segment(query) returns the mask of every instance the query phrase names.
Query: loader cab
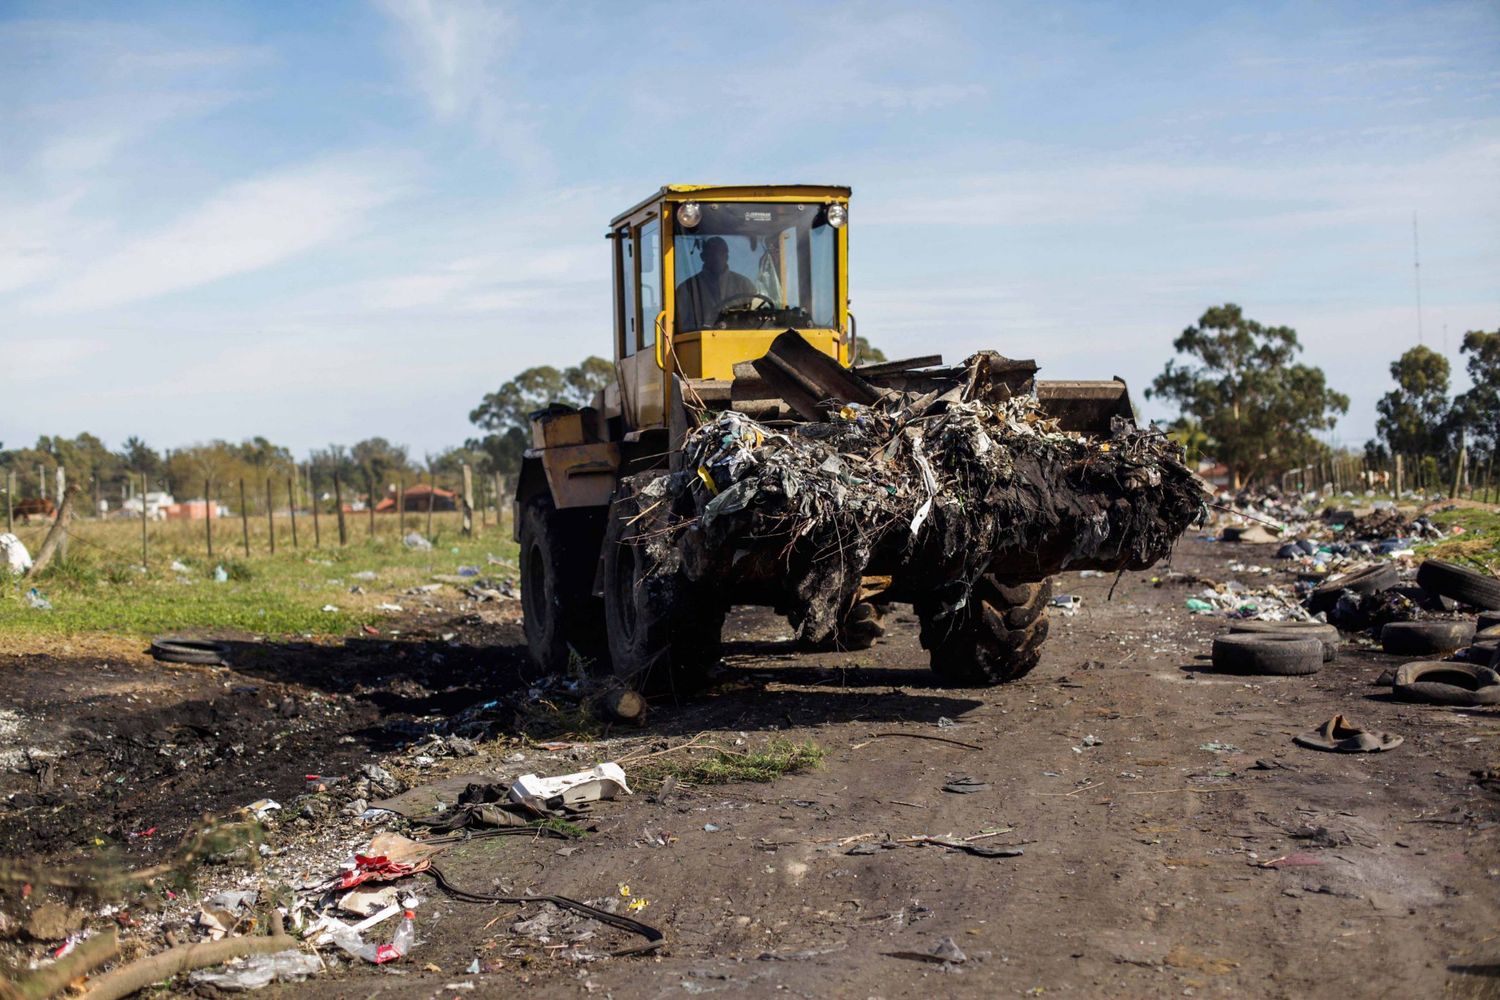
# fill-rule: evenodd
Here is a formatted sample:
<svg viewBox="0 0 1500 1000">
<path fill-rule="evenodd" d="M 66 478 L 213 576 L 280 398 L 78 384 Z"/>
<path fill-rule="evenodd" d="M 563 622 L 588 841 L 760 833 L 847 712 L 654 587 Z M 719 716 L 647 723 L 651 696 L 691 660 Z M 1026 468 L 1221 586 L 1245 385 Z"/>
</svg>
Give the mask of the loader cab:
<svg viewBox="0 0 1500 1000">
<path fill-rule="evenodd" d="M 776 336 L 792 328 L 818 349 L 846 365 L 852 364 L 853 318 L 848 311 L 847 256 L 848 187 L 812 186 L 717 187 L 678 185 L 665 187 L 612 221 L 609 236 L 613 248 L 615 347 L 622 410 L 627 424 L 636 431 L 665 425 L 674 375 L 691 380 L 730 380 L 735 363 L 762 357 Z"/>
</svg>

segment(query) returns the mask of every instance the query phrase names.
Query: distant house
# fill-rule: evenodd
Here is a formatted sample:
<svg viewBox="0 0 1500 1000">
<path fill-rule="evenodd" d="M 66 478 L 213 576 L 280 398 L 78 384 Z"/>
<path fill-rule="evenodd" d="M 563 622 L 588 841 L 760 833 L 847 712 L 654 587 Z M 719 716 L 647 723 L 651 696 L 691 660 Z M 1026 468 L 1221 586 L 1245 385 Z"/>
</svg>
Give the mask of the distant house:
<svg viewBox="0 0 1500 1000">
<path fill-rule="evenodd" d="M 191 499 L 165 505 L 161 508 L 166 520 L 202 520 L 211 518 L 216 519 L 224 517 L 228 510 L 218 503 L 202 499 Z"/>
<path fill-rule="evenodd" d="M 427 512 L 429 508 L 435 511 L 453 511 L 457 509 L 457 496 L 454 492 L 448 491 L 425 484 L 416 484 L 404 490 L 404 507 L 406 512 Z M 380 513 L 395 512 L 397 508 L 397 496 L 393 491 L 375 505 L 375 512 Z"/>
<path fill-rule="evenodd" d="M 174 497 L 170 493 L 151 491 L 144 494 L 144 505 L 146 516 L 149 520 L 166 520 L 169 516 L 168 509 L 176 505 Z M 125 499 L 121 505 L 121 510 L 134 513 L 138 517 L 143 507 L 142 497 L 138 495 Z"/>
</svg>

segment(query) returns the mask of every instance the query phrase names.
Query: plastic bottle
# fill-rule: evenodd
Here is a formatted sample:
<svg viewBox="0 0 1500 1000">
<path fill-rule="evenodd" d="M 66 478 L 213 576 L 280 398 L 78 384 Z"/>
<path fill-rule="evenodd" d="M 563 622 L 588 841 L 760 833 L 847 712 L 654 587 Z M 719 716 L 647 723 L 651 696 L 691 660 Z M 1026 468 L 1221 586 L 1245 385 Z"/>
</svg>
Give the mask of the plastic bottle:
<svg viewBox="0 0 1500 1000">
<path fill-rule="evenodd" d="M 390 944 L 379 945 L 363 942 L 356 933 L 346 926 L 336 929 L 332 933 L 335 943 L 350 954 L 375 964 L 382 964 L 405 956 L 411 949 L 415 941 L 414 912 L 406 909 Z"/>
<path fill-rule="evenodd" d="M 399 956 L 404 956 L 409 953 L 415 942 L 414 915 L 413 910 L 406 910 L 396 930 L 390 948 Z"/>
</svg>

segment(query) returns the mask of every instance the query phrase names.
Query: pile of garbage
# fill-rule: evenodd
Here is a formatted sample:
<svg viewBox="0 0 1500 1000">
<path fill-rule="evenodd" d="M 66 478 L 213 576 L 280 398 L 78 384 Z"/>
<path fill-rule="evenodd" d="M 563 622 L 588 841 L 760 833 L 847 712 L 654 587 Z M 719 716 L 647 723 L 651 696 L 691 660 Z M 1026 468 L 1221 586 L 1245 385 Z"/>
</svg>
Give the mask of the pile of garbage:
<svg viewBox="0 0 1500 1000">
<path fill-rule="evenodd" d="M 969 377 L 945 393 L 884 391 L 875 403 L 831 406 L 828 420 L 771 427 L 732 410 L 687 433 L 681 470 L 643 485 L 641 495 L 654 520 L 646 533 L 651 561 L 662 573 L 682 571 L 690 580 L 733 580 L 761 555 L 770 552 L 801 639 L 826 640 L 867 572 L 894 573 L 951 611 L 963 606 L 975 580 L 989 570 L 1041 578 L 1065 569 L 1144 569 L 1165 555 L 1183 530 L 1205 513 L 1206 488 L 1182 460 L 1181 449 L 1160 433 L 1117 418 L 1108 436 L 1096 438 L 1060 429 L 1033 393 L 1019 393 L 996 403 L 974 388 L 995 356 L 981 353 L 965 362 Z"/>
</svg>

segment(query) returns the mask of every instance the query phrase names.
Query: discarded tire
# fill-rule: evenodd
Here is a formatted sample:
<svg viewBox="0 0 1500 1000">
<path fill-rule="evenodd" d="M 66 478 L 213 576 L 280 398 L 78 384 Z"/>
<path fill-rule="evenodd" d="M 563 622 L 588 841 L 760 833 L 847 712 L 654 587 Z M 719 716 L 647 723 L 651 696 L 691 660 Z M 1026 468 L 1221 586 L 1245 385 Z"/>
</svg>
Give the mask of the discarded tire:
<svg viewBox="0 0 1500 1000">
<path fill-rule="evenodd" d="M 1305 637 L 1287 634 L 1249 632 L 1228 634 L 1216 637 L 1213 642 L 1212 661 L 1216 668 L 1235 673 L 1292 676 L 1318 673 L 1324 661 L 1325 647 L 1321 638 L 1311 636 Z"/>
<path fill-rule="evenodd" d="M 596 557 L 602 526 L 594 511 L 556 510 L 548 497 L 533 500 L 522 509 L 520 531 L 523 628 L 534 660 L 543 671 L 552 675 L 567 672 L 573 655 L 598 667 L 607 665 L 603 603 L 591 594 Z"/>
<path fill-rule="evenodd" d="M 1417 583 L 1426 590 L 1481 609 L 1500 610 L 1500 579 L 1457 565 L 1437 560 L 1425 560 L 1417 570 Z"/>
<path fill-rule="evenodd" d="M 1500 611 L 1481 611 L 1477 618 L 1476 627 L 1478 631 L 1483 631 L 1490 628 L 1496 627 L 1500 627 Z"/>
<path fill-rule="evenodd" d="M 1395 567 L 1389 564 L 1377 564 L 1347 575 L 1337 580 L 1321 584 L 1314 589 L 1307 600 L 1307 606 L 1314 612 L 1326 612 L 1336 605 L 1339 597 L 1345 589 L 1361 595 L 1378 593 L 1396 586 L 1399 581 L 1399 575 Z"/>
<path fill-rule="evenodd" d="M 151 655 L 158 661 L 202 665 L 227 665 L 228 646 L 220 642 L 180 637 L 163 637 L 153 641 L 150 648 Z"/>
<path fill-rule="evenodd" d="M 1469 663 L 1487 667 L 1493 666 L 1500 653 L 1500 639 L 1477 639 L 1458 654 L 1459 658 Z"/>
<path fill-rule="evenodd" d="M 1404 700 L 1450 705 L 1500 705 L 1500 674 L 1493 669 L 1473 664 L 1446 662 L 1412 662 L 1404 665 L 1397 670 L 1393 686 L 1395 695 Z"/>
<path fill-rule="evenodd" d="M 1295 621 L 1278 622 L 1270 621 L 1247 620 L 1232 623 L 1229 630 L 1231 634 L 1262 634 L 1289 635 L 1306 638 L 1318 638 L 1324 645 L 1323 662 L 1329 662 L 1335 658 L 1341 635 L 1335 626 L 1319 622 Z"/>
<path fill-rule="evenodd" d="M 1386 623 L 1381 632 L 1382 647 L 1384 652 L 1405 655 L 1447 654 L 1465 646 L 1472 640 L 1474 633 L 1474 624 L 1468 621 L 1410 621 Z"/>
<path fill-rule="evenodd" d="M 955 686 L 992 686 L 1021 678 L 1037 664 L 1049 627 L 1045 610 L 1052 597 L 1052 581 L 1006 585 L 987 573 L 976 583 L 965 606 L 953 618 L 939 619 L 932 609 L 918 605 L 921 645 L 929 651 L 931 668 L 943 684 Z"/>
<path fill-rule="evenodd" d="M 702 687 L 720 657 L 722 631 L 726 608 L 712 603 L 703 588 L 692 585 L 680 572 L 659 572 L 646 541 L 657 524 L 643 508 L 637 491 L 645 477 L 623 480 L 610 508 L 603 555 L 604 603 L 611 663 L 615 676 L 636 689 L 649 692 L 683 694 Z"/>
</svg>

